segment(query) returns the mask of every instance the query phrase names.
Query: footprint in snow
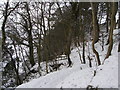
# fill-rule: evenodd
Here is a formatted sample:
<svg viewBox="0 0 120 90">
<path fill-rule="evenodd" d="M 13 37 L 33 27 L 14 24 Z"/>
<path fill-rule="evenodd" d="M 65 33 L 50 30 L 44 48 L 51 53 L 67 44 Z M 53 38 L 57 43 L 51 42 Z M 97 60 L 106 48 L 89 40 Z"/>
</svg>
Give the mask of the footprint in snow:
<svg viewBox="0 0 120 90">
<path fill-rule="evenodd" d="M 77 85 L 74 85 L 74 87 L 77 87 Z"/>
<path fill-rule="evenodd" d="M 72 84 L 71 86 L 77 87 L 77 85 Z"/>
</svg>

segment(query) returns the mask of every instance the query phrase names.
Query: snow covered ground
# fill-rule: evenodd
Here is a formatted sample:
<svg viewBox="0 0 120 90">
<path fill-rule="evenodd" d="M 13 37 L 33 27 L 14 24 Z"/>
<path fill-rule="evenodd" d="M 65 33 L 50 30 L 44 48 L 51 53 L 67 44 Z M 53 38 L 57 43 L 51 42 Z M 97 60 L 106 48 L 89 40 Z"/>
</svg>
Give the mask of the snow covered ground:
<svg viewBox="0 0 120 90">
<path fill-rule="evenodd" d="M 91 69 L 88 65 L 88 58 L 86 58 L 87 64 L 80 64 L 79 53 L 78 55 L 77 48 L 73 49 L 71 54 L 70 56 L 72 60 L 73 64 L 74 65 L 70 68 L 62 68 L 62 69 L 55 72 L 52 72 L 44 76 L 42 76 L 36 79 L 34 79 L 29 82 L 23 84 L 17 87 L 18 88 L 87 88 L 88 85 L 90 85 L 94 87 L 103 88 L 118 88 L 118 60 L 117 43 L 114 43 L 113 50 L 112 49 L 112 54 L 109 58 L 105 60 L 104 64 L 99 66 L 96 65 L 95 59 L 93 56 L 92 58 L 93 54 L 92 49 L 90 49 L 91 55 L 92 59 L 93 58 L 92 63 L 93 67 Z M 107 49 L 108 46 L 105 46 L 105 50 L 103 52 L 99 44 L 100 43 L 96 44 L 96 48 L 98 51 L 100 55 L 101 63 L 104 60 Z M 87 52 L 87 48 L 86 50 L 86 54 L 88 54 Z M 115 33 L 117 31 L 116 29 Z"/>
</svg>

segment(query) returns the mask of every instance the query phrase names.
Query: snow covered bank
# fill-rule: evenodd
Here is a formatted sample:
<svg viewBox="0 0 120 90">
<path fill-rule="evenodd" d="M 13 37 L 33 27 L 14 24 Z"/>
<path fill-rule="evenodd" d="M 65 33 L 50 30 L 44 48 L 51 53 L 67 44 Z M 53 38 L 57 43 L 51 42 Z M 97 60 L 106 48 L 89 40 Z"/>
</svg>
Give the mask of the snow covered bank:
<svg viewBox="0 0 120 90">
<path fill-rule="evenodd" d="M 25 83 L 17 87 L 18 88 L 85 88 L 89 85 L 92 85 L 93 87 L 104 88 L 118 88 L 118 56 L 117 47 L 114 46 L 112 54 L 109 58 L 105 60 L 104 64 L 99 66 L 98 67 L 94 66 L 91 68 L 90 69 L 86 63 L 86 65 L 82 64 L 80 64 L 79 56 L 77 52 L 77 49 L 73 49 L 72 53 L 71 54 L 71 58 L 73 62 L 73 66 L 70 68 L 64 68 L 61 70 L 54 72 L 48 74 L 37 79 L 34 79 L 27 83 Z M 102 55 L 102 51 L 100 54 Z"/>
</svg>

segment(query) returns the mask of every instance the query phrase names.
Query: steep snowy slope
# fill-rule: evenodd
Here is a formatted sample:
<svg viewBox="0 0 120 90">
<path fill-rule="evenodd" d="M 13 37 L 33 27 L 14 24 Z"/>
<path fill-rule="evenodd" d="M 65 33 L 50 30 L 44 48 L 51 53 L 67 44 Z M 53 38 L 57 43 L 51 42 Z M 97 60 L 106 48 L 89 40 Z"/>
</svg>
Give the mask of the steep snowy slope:
<svg viewBox="0 0 120 90">
<path fill-rule="evenodd" d="M 91 69 L 88 65 L 88 58 L 86 58 L 87 64 L 80 64 L 80 61 L 78 53 L 76 48 L 72 50 L 71 57 L 73 64 L 74 65 L 70 68 L 62 68 L 62 70 L 59 70 L 55 72 L 50 73 L 46 75 L 36 79 L 34 79 L 27 83 L 25 83 L 17 87 L 18 88 L 85 88 L 89 85 L 94 86 L 92 87 L 105 88 L 118 88 L 118 60 L 117 43 L 114 43 L 113 50 L 112 49 L 112 54 L 109 58 L 105 60 L 104 64 L 99 66 L 96 66 L 96 63 L 94 57 L 93 58 L 92 63 L 93 67 Z M 105 46 L 105 50 L 103 51 L 101 51 L 101 48 L 99 44 L 100 43 L 96 44 L 96 47 L 99 52 L 101 61 L 102 63 L 104 59 L 107 49 L 108 46 Z M 91 58 L 93 55 L 93 53 L 91 48 Z M 86 54 L 88 54 L 87 51 L 86 49 Z M 115 32 L 116 34 L 116 31 Z"/>
</svg>

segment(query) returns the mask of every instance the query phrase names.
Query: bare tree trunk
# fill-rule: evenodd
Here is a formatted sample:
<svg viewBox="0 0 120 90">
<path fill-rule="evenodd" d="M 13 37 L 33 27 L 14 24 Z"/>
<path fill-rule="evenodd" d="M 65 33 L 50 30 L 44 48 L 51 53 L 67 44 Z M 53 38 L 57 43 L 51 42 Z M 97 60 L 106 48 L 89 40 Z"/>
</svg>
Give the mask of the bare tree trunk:
<svg viewBox="0 0 120 90">
<path fill-rule="evenodd" d="M 118 51 L 119 53 L 120 51 L 120 41 L 119 39 Z"/>
<path fill-rule="evenodd" d="M 68 59 L 68 64 L 69 66 L 67 67 L 70 67 L 72 63 L 71 58 L 70 60 L 70 56 L 71 50 L 70 52 L 71 40 L 71 29 L 69 29 L 68 35 L 64 34 L 67 36 L 65 36 L 67 41 L 66 42 L 65 49 L 65 53 Z"/>
<path fill-rule="evenodd" d="M 78 20 L 80 29 L 81 35 L 80 33 L 82 40 L 82 50 L 83 48 L 82 52 L 83 64 L 87 63 L 86 62 L 85 57 L 85 37 L 84 24 L 83 26 L 84 22 L 82 18 L 82 11 L 81 10 L 83 9 L 79 8 L 80 21 L 79 19 L 79 22 Z"/>
<path fill-rule="evenodd" d="M 69 67 L 71 66 L 72 62 L 70 58 L 70 57 L 69 53 L 67 56 L 68 57 L 68 61 Z"/>
<path fill-rule="evenodd" d="M 6 48 L 5 48 L 7 53 L 9 54 L 12 62 L 12 64 L 14 68 L 16 74 L 17 80 L 17 85 L 19 85 L 23 83 L 20 78 L 19 73 L 17 67 L 16 69 L 15 61 L 12 56 L 11 52 L 8 52 L 10 51 Z"/>
<path fill-rule="evenodd" d="M 67 26 L 69 31 L 68 32 L 67 34 L 65 31 L 64 35 L 65 33 L 66 43 L 65 47 L 63 51 L 64 51 L 66 56 L 67 56 L 68 60 L 68 64 L 69 66 L 67 67 L 71 66 L 72 62 L 70 58 L 71 48 L 70 50 L 72 39 L 72 31 L 69 25 L 68 26 L 66 25 Z M 65 24 L 66 24 L 66 23 L 65 22 Z"/>
<path fill-rule="evenodd" d="M 117 12 L 117 3 L 116 2 L 112 2 L 112 10 L 111 19 L 111 23 L 109 35 L 110 36 L 109 39 L 109 45 L 107 53 L 105 59 L 107 59 L 111 54 L 112 49 L 113 45 L 113 30 L 115 26 L 115 16 Z"/>
<path fill-rule="evenodd" d="M 30 69 L 26 62 L 25 57 L 23 53 L 24 51 L 22 47 L 20 45 L 22 57 L 24 70 L 25 72 L 25 79 L 26 77 L 28 72 L 30 72 Z"/>
<path fill-rule="evenodd" d="M 104 51 L 104 35 L 102 31 L 102 51 Z"/>
<path fill-rule="evenodd" d="M 107 12 L 106 24 L 106 33 L 108 33 L 109 29 L 109 17 L 110 19 L 109 14 L 110 16 L 109 11 L 109 2 L 106 3 L 107 10 L 106 14 Z"/>
<path fill-rule="evenodd" d="M 83 40 L 82 44 L 83 42 L 83 56 L 82 54 L 83 58 L 83 63 L 85 64 L 86 63 L 85 58 L 85 41 Z"/>
<path fill-rule="evenodd" d="M 72 40 L 72 31 L 70 27 L 69 29 L 67 41 L 66 47 L 66 51 L 68 58 L 68 63 L 70 67 L 72 63 L 72 62 L 70 58 L 70 54 L 71 52 L 70 48 Z"/>
<path fill-rule="evenodd" d="M 93 36 L 92 47 L 93 51 L 95 54 L 97 59 L 98 65 L 102 65 L 101 64 L 98 52 L 96 50 L 94 44 L 98 42 L 99 38 L 99 30 L 97 18 L 97 13 L 95 8 L 97 8 L 97 7 L 96 3 L 91 2 L 92 10 L 93 24 Z"/>
<path fill-rule="evenodd" d="M 35 65 L 34 56 L 33 43 L 32 32 L 32 28 L 31 17 L 30 16 L 28 3 L 26 1 L 26 9 L 28 16 L 28 20 L 29 24 L 28 28 L 27 32 L 28 30 L 28 35 L 29 49 L 30 54 L 29 56 L 30 62 L 32 67 L 33 66 Z M 29 28 L 30 28 L 30 29 L 29 30 Z"/>
<path fill-rule="evenodd" d="M 4 48 L 6 39 L 5 27 L 7 20 L 8 17 L 12 12 L 13 11 L 16 9 L 19 4 L 19 2 L 16 4 L 14 8 L 11 9 L 13 10 L 8 11 L 9 7 L 8 9 L 9 5 L 9 0 L 7 0 L 7 1 L 4 12 L 4 17 L 1 29 L 2 29 L 2 48 L 3 46 L 2 50 Z"/>
<path fill-rule="evenodd" d="M 38 27 L 38 41 L 37 52 L 38 58 L 38 62 L 39 68 L 38 66 L 39 72 L 40 76 L 41 75 L 40 71 L 41 67 L 40 62 L 41 64 L 41 32 Z"/>
<path fill-rule="evenodd" d="M 2 24 L 2 27 L 1 28 L 2 28 L 2 47 L 4 47 L 5 44 L 5 41 L 6 41 L 5 25 L 6 25 L 6 22 L 8 17 L 8 7 L 9 7 L 9 1 L 7 1 L 7 3 L 6 3 L 5 11 L 4 11 L 5 13 L 4 13 L 4 19 Z M 2 48 L 3 49 L 3 48 Z"/>
<path fill-rule="evenodd" d="M 97 9 L 98 11 L 97 7 L 98 9 L 97 5 L 98 7 L 97 3 L 98 2 L 94 3 L 91 3 L 92 8 L 92 12 L 93 22 L 93 33 L 94 43 L 97 43 L 99 39 L 99 30 L 100 32 L 99 28 L 97 16 Z"/>
<path fill-rule="evenodd" d="M 37 29 L 38 29 L 38 45 L 37 45 L 38 64 L 39 66 L 38 66 L 38 71 L 40 76 L 41 76 L 41 66 L 40 63 L 41 63 L 41 34 L 42 34 L 42 18 L 39 20 L 39 13 L 38 12 L 39 12 L 39 8 L 37 7 Z M 37 3 L 38 6 L 39 4 Z M 41 5 L 42 6 L 42 5 Z M 41 8 L 42 8 L 42 7 Z"/>
<path fill-rule="evenodd" d="M 89 66 L 89 67 L 93 67 L 92 66 L 91 60 L 92 60 L 88 54 Z"/>
<path fill-rule="evenodd" d="M 42 22 L 44 34 L 44 46 L 43 44 L 44 48 L 44 52 L 46 61 L 46 73 L 48 73 L 48 58 L 49 60 L 48 56 L 48 52 L 49 54 L 48 50 L 48 46 L 47 43 L 48 45 L 48 40 L 45 38 L 47 34 L 46 31 L 45 24 L 44 13 L 45 7 L 45 3 L 42 3 L 41 7 L 41 11 L 42 15 L 41 14 L 42 18 Z M 44 7 L 44 8 L 43 9 L 43 7 Z"/>
</svg>

